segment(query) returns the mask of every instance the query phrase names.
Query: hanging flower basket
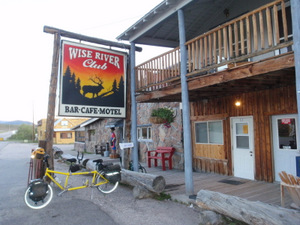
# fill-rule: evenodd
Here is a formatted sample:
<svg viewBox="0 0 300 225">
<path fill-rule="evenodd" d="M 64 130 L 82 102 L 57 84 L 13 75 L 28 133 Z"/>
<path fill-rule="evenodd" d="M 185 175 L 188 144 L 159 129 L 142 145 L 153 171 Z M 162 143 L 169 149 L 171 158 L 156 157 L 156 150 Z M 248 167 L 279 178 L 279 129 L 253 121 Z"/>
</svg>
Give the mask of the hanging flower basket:
<svg viewBox="0 0 300 225">
<path fill-rule="evenodd" d="M 154 116 L 151 116 L 150 118 L 150 122 L 154 124 L 160 124 L 164 123 L 165 120 L 162 118 Z"/>
<path fill-rule="evenodd" d="M 175 115 L 174 114 L 174 110 L 170 109 L 172 108 L 165 107 L 163 108 L 153 109 L 152 114 L 151 112 L 150 122 L 154 124 L 160 124 L 164 123 L 167 127 L 170 127 L 170 122 L 171 124 L 174 120 Z"/>
</svg>

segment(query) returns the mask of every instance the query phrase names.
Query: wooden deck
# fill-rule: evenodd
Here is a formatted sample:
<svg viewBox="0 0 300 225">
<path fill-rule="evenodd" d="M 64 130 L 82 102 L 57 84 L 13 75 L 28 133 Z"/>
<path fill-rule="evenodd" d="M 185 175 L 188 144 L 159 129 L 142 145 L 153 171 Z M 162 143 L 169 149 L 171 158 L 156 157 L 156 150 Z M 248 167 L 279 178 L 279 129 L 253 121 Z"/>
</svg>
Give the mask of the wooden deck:
<svg viewBox="0 0 300 225">
<path fill-rule="evenodd" d="M 278 182 L 274 183 L 269 183 L 261 181 L 253 181 L 239 178 L 231 176 L 225 176 L 217 174 L 211 173 L 207 173 L 193 172 L 194 191 L 196 195 L 199 191 L 203 189 L 223 193 L 229 195 L 240 197 L 252 201 L 258 201 L 269 204 L 281 206 L 280 191 L 280 185 Z M 162 171 L 162 167 L 154 167 L 148 168 L 147 165 L 144 165 L 148 173 L 150 173 L 163 176 L 166 181 L 166 187 L 165 192 L 171 195 L 185 194 L 185 177 L 184 171 L 174 169 L 170 170 Z M 285 192 L 285 207 L 290 208 L 292 200 L 286 189 Z"/>
</svg>

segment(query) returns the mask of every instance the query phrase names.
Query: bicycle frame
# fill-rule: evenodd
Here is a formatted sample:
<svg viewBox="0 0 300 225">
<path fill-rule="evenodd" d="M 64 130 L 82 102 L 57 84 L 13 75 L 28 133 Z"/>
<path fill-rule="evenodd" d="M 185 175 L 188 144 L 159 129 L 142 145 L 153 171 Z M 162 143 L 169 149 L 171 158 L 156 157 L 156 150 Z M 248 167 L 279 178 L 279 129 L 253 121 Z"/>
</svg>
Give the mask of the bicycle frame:
<svg viewBox="0 0 300 225">
<path fill-rule="evenodd" d="M 89 187 L 93 187 L 98 186 L 105 184 L 109 182 L 105 177 L 96 170 L 88 172 L 75 172 L 77 173 L 67 172 L 69 173 L 64 172 L 56 171 L 46 168 L 45 177 L 48 177 L 64 192 L 69 191 L 81 189 Z M 72 187 L 68 188 L 69 177 L 75 175 L 91 175 L 89 174 L 93 174 L 92 182 L 90 185 L 87 179 L 87 181 L 84 185 L 80 186 Z M 51 174 L 60 174 L 66 176 L 64 184 L 64 186 L 57 182 Z M 103 180 L 102 182 L 96 183 L 96 178 L 98 174 Z"/>
</svg>

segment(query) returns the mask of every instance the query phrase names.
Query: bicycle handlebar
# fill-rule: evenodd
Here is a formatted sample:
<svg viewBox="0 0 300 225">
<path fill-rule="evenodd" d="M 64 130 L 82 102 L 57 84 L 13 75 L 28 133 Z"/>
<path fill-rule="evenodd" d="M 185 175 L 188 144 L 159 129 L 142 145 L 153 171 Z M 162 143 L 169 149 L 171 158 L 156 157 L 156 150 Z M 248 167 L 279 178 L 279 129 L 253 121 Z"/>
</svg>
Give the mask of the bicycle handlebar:
<svg viewBox="0 0 300 225">
<path fill-rule="evenodd" d="M 50 158 L 50 155 L 46 154 L 45 153 L 43 160 L 44 163 L 46 163 L 47 169 L 49 167 L 48 158 Z"/>
</svg>

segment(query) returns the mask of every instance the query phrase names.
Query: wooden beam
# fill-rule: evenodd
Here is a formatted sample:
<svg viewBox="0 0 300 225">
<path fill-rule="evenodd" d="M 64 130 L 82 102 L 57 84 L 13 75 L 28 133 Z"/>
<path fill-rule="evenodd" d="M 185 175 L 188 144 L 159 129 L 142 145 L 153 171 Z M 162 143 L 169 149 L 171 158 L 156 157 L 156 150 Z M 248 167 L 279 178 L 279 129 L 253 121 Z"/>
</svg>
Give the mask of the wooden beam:
<svg viewBox="0 0 300 225">
<path fill-rule="evenodd" d="M 294 67 L 294 53 L 289 53 L 287 54 L 278 56 L 258 62 L 255 62 L 235 68 L 209 75 L 195 77 L 189 80 L 188 81 L 188 87 L 189 91 L 194 91 L 199 90 L 202 88 L 224 83 L 236 80 L 237 82 L 241 79 L 258 76 L 262 74 L 270 73 L 284 69 Z M 181 89 L 180 84 L 176 86 L 171 86 L 165 89 L 161 90 L 156 90 L 153 92 L 144 93 L 136 97 L 137 102 L 145 102 L 150 101 L 156 99 L 161 99 L 168 96 L 176 95 L 181 93 Z"/>
<path fill-rule="evenodd" d="M 191 121 L 200 121 L 215 120 L 224 120 L 229 117 L 228 113 L 226 113 L 222 114 L 209 115 L 203 116 L 191 116 Z"/>
<path fill-rule="evenodd" d="M 147 101 L 151 99 L 157 99 L 168 96 L 169 97 L 173 95 L 180 94 L 181 92 L 181 87 L 177 87 L 177 88 L 172 87 L 166 90 L 157 91 L 145 93 L 141 95 L 136 96 L 136 101 L 139 102 L 143 102 Z"/>
<path fill-rule="evenodd" d="M 192 81 L 188 82 L 189 90 L 193 90 L 198 89 L 209 86 L 226 82 L 241 79 L 259 75 L 273 72 L 282 69 L 294 67 L 294 54 L 288 54 L 281 57 L 275 58 L 270 59 L 272 60 L 267 60 L 240 67 L 235 69 L 230 70 L 222 71 L 213 75 L 203 76 L 198 77 Z"/>
<path fill-rule="evenodd" d="M 110 41 L 102 39 L 91 37 L 67 31 L 60 29 L 47 26 L 44 26 L 44 32 L 47 33 L 54 34 L 59 33 L 60 36 L 76 39 L 93 43 L 115 47 L 123 49 L 129 49 L 130 51 L 130 45 L 117 42 Z M 142 48 L 140 47 L 136 47 L 136 51 L 141 52 L 142 50 Z"/>
</svg>

